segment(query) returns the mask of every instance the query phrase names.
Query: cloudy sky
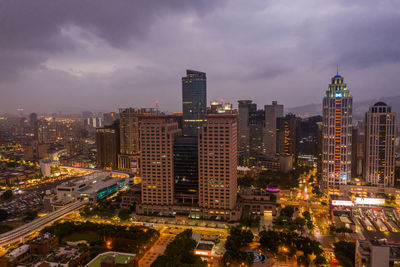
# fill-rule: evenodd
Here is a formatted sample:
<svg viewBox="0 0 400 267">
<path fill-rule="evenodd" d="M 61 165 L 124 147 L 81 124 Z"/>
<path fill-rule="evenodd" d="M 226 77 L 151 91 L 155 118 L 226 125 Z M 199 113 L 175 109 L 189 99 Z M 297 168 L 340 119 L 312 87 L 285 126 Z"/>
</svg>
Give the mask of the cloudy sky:
<svg viewBox="0 0 400 267">
<path fill-rule="evenodd" d="M 155 99 L 160 101 L 160 109 L 170 111 L 181 110 L 181 79 L 187 68 L 207 72 L 208 101 L 221 98 L 236 105 L 238 99 L 252 99 L 261 106 L 275 99 L 289 107 L 313 103 L 320 103 L 330 78 L 335 74 L 337 64 L 356 101 L 383 96 L 400 95 L 400 0 L 337 0 L 333 1 L 303 0 L 111 0 L 0 0 L 0 112 L 14 112 L 18 106 L 28 111 L 49 112 L 61 111 L 68 112 L 87 110 L 116 110 L 120 107 L 153 107 Z"/>
</svg>

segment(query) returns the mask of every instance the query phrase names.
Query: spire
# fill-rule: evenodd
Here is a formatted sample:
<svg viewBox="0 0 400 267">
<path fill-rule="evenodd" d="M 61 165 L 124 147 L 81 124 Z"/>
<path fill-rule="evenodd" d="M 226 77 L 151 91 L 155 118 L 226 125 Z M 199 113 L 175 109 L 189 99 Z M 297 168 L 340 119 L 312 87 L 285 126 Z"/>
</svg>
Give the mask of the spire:
<svg viewBox="0 0 400 267">
<path fill-rule="evenodd" d="M 337 66 L 337 76 L 339 76 L 338 69 L 338 63 Z"/>
</svg>

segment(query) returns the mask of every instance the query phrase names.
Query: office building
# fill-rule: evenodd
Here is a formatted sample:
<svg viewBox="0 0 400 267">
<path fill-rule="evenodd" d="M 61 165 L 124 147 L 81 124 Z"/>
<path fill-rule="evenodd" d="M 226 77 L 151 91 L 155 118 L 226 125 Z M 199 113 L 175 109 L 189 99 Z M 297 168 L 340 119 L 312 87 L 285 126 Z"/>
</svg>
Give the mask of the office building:
<svg viewBox="0 0 400 267">
<path fill-rule="evenodd" d="M 281 117 L 277 118 L 277 136 L 276 134 L 277 146 L 276 144 L 278 154 L 284 156 L 292 156 L 294 160 L 297 156 L 298 135 L 300 123 L 300 119 L 293 114 L 289 112 L 285 117 Z"/>
<path fill-rule="evenodd" d="M 198 205 L 198 185 L 199 187 L 198 178 L 198 138 L 196 137 L 180 136 L 175 138 L 174 142 L 173 153 L 174 177 L 174 201 L 176 205 Z"/>
<path fill-rule="evenodd" d="M 365 178 L 367 183 L 387 187 L 394 186 L 395 158 L 395 130 L 396 124 L 395 120 L 396 116 L 391 110 L 391 107 L 382 102 L 376 102 L 369 110 L 366 114 L 365 119 Z"/>
<path fill-rule="evenodd" d="M 39 128 L 38 123 L 37 114 L 35 113 L 31 113 L 29 122 L 31 129 L 33 137 L 33 141 L 34 140 L 38 141 Z"/>
<path fill-rule="evenodd" d="M 267 155 L 274 156 L 276 153 L 276 140 L 277 118 L 282 117 L 284 113 L 284 109 L 283 105 L 279 105 L 278 106 L 277 101 L 273 101 L 271 105 L 265 105 L 265 119 L 264 136 L 264 140 L 263 142 L 265 147 L 265 151 Z"/>
<path fill-rule="evenodd" d="M 355 267 L 385 267 L 400 266 L 400 245 L 396 243 L 389 243 L 384 239 L 379 240 L 356 240 L 355 257 Z"/>
<path fill-rule="evenodd" d="M 117 120 L 113 125 L 102 128 L 96 128 L 96 142 L 97 152 L 96 157 L 97 167 L 110 170 L 118 168 L 118 156 L 120 149 L 120 139 L 119 124 Z"/>
<path fill-rule="evenodd" d="M 250 150 L 250 131 L 249 122 L 250 114 L 256 110 L 257 108 L 256 104 L 251 102 L 253 101 L 251 100 L 239 100 L 238 103 L 238 114 L 239 112 L 238 121 L 238 149 L 239 157 L 244 154 L 249 154 Z"/>
<path fill-rule="evenodd" d="M 334 189 L 341 184 L 345 184 L 350 181 L 351 177 L 352 128 L 352 97 L 344 81 L 343 77 L 338 74 L 331 79 L 331 83 L 328 88 L 323 99 L 323 120 L 322 133 L 323 137 L 322 158 L 322 172 L 323 186 L 327 189 Z"/>
<path fill-rule="evenodd" d="M 156 111 L 152 108 L 128 108 L 124 109 L 120 109 L 119 113 L 120 121 L 120 153 L 118 157 L 118 169 L 129 172 L 136 175 L 139 175 L 139 158 L 140 154 L 139 137 L 139 116 L 144 115 L 154 115 Z"/>
<path fill-rule="evenodd" d="M 175 138 L 181 135 L 181 129 L 178 128 L 178 124 L 175 116 L 159 115 L 161 116 L 142 116 L 139 118 L 140 122 L 140 141 L 141 151 L 140 155 L 142 184 L 142 197 L 140 206 L 138 209 L 139 213 L 151 215 L 152 214 L 169 216 L 173 215 L 174 193 L 174 173 L 173 150 Z"/>
<path fill-rule="evenodd" d="M 239 212 L 236 208 L 237 188 L 237 116 L 225 114 L 223 115 L 208 115 L 206 123 L 203 123 L 199 137 L 199 205 L 202 210 L 204 218 L 228 220 L 235 220 L 239 216 Z"/>
<path fill-rule="evenodd" d="M 187 76 L 182 78 L 182 88 L 183 122 L 183 135 L 188 136 L 197 136 L 202 123 L 204 122 L 206 113 L 207 112 L 206 107 L 207 103 L 206 90 L 206 73 L 192 70 L 187 70 Z"/>
</svg>

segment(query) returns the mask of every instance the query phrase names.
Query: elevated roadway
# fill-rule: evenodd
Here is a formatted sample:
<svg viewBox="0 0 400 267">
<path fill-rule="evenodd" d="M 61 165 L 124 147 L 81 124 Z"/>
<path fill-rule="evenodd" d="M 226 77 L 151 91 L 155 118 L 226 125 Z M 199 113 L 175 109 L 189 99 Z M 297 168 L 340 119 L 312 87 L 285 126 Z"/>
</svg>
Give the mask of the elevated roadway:
<svg viewBox="0 0 400 267">
<path fill-rule="evenodd" d="M 34 232 L 39 230 L 46 225 L 55 221 L 59 219 L 73 211 L 78 209 L 88 203 L 87 199 L 86 200 L 78 201 L 69 204 L 60 209 L 50 213 L 44 216 L 34 220 L 15 229 L 0 235 L 0 246 L 4 246 L 13 243 L 17 241 L 23 241 L 24 237 Z"/>
</svg>

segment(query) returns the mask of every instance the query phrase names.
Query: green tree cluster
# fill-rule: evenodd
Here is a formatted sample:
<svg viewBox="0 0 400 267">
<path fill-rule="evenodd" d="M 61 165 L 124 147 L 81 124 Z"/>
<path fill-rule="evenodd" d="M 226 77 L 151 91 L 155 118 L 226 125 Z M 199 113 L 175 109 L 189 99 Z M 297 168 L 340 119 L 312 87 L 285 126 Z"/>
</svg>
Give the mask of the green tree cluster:
<svg viewBox="0 0 400 267">
<path fill-rule="evenodd" d="M 112 200 L 104 200 L 96 204 L 84 206 L 86 207 L 81 211 L 80 215 L 84 217 L 88 217 L 89 218 L 94 216 L 98 216 L 102 218 L 110 218 L 114 216 L 116 211 L 116 210 L 113 204 L 112 205 Z"/>
<path fill-rule="evenodd" d="M 6 210 L 2 209 L 0 209 L 0 222 L 6 220 L 8 217 L 8 212 Z"/>
<path fill-rule="evenodd" d="M 8 200 L 12 198 L 13 194 L 12 190 L 7 190 L 1 195 L 1 199 L 4 200 Z"/>
<path fill-rule="evenodd" d="M 353 267 L 355 264 L 355 243 L 353 242 L 340 241 L 333 244 L 334 246 L 334 252 L 335 256 L 339 262 L 340 265 L 344 267 Z"/>
<path fill-rule="evenodd" d="M 192 266 L 197 267 L 201 267 L 207 264 L 201 260 L 200 256 L 194 254 L 194 250 L 196 246 L 196 241 L 192 239 L 192 229 L 187 229 L 176 236 L 174 240 L 168 245 L 163 255 L 157 257 L 157 259 L 150 265 L 153 267 L 166 267 L 164 266 L 173 267 L 187 267 Z"/>
<path fill-rule="evenodd" d="M 223 256 L 223 261 L 226 266 L 231 266 L 240 265 L 242 262 L 249 266 L 253 263 L 254 259 L 254 255 L 241 250 L 244 247 L 249 245 L 252 241 L 254 237 L 251 231 L 243 229 L 239 227 L 232 227 L 226 242 L 225 245 L 226 252 Z"/>
<path fill-rule="evenodd" d="M 242 226 L 252 228 L 258 228 L 260 225 L 260 220 L 261 220 L 260 216 L 257 216 L 250 215 L 246 216 L 242 216 L 240 220 L 240 226 Z"/>
<path fill-rule="evenodd" d="M 303 236 L 293 232 L 281 232 L 270 230 L 265 230 L 259 233 L 260 238 L 260 242 L 261 246 L 265 248 L 270 252 L 275 255 L 279 253 L 279 248 L 284 246 L 285 250 L 285 255 L 292 257 L 296 254 L 297 251 L 301 251 L 302 255 L 297 258 L 298 263 L 299 265 L 308 266 L 310 263 L 310 255 L 315 255 L 316 256 L 313 263 L 318 266 L 325 264 L 326 262 L 325 258 L 322 256 L 323 250 L 319 242 Z"/>
<path fill-rule="evenodd" d="M 61 240 L 66 239 L 71 233 L 84 232 L 94 232 L 98 234 L 100 238 L 99 244 L 95 243 L 89 245 L 96 247 L 96 245 L 100 252 L 104 245 L 105 240 L 115 240 L 113 248 L 124 252 L 138 253 L 149 241 L 159 236 L 159 232 L 151 228 L 146 228 L 135 226 L 129 226 L 129 227 L 111 224 L 106 224 L 86 222 L 82 222 L 66 221 L 67 222 L 57 223 L 44 228 L 41 232 L 43 234 L 47 232 L 54 234 Z M 122 242 L 127 239 L 130 242 Z"/>
<path fill-rule="evenodd" d="M 293 232 L 294 231 L 302 231 L 304 228 L 306 224 L 306 219 L 301 217 L 297 217 L 297 218 L 293 220 L 294 208 L 293 206 L 287 206 L 283 208 L 282 208 L 280 212 L 280 215 L 273 220 L 273 228 L 276 229 Z"/>
</svg>

